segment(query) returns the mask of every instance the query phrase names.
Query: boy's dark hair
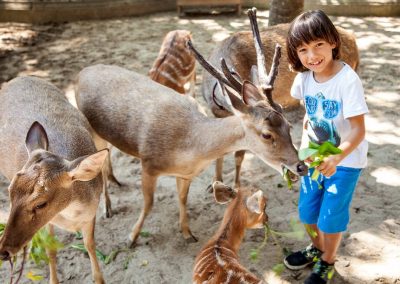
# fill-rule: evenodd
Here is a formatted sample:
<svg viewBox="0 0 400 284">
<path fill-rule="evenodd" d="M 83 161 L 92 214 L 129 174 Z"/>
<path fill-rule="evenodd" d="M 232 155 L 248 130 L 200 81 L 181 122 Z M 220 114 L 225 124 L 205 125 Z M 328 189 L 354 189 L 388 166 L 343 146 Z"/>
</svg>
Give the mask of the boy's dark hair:
<svg viewBox="0 0 400 284">
<path fill-rule="evenodd" d="M 328 43 L 336 45 L 332 52 L 333 59 L 340 59 L 340 51 L 341 41 L 337 30 L 327 15 L 322 10 L 314 10 L 312 11 L 308 11 L 303 13 L 294 19 L 291 23 L 286 41 L 288 60 L 292 69 L 299 72 L 303 72 L 307 70 L 302 64 L 297 54 L 297 49 L 301 44 L 306 43 L 320 39 L 327 41 Z"/>
</svg>

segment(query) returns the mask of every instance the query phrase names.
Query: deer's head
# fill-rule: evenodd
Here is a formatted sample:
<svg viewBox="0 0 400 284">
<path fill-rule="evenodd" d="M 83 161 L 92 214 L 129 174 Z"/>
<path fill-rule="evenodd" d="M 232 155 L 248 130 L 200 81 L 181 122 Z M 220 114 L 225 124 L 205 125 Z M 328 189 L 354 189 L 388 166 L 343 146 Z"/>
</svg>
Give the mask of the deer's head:
<svg viewBox="0 0 400 284">
<path fill-rule="evenodd" d="M 224 204 L 230 202 L 231 210 L 226 211 L 236 215 L 231 218 L 239 218 L 246 228 L 252 229 L 263 228 L 268 221 L 268 216 L 266 212 L 267 200 L 262 191 L 254 188 L 242 187 L 237 189 L 233 189 L 218 181 L 213 183 L 212 187 L 213 189 L 214 197 L 217 203 Z"/>
<path fill-rule="evenodd" d="M 267 74 L 265 66 L 265 58 L 262 49 L 261 40 L 257 24 L 255 7 L 247 12 L 249 13 L 257 55 L 257 66 L 253 66 L 251 72 L 251 81 L 241 79 L 234 70 L 229 68 L 223 58 L 221 60 L 221 66 L 222 72 L 214 67 L 195 49 L 189 40 L 188 46 L 192 51 L 199 62 L 207 71 L 217 79 L 219 83 L 215 87 L 220 87 L 227 104 L 222 104 L 218 103 L 218 98 L 213 97 L 215 104 L 219 106 L 226 105 L 230 106 L 229 111 L 241 118 L 244 129 L 248 137 L 247 148 L 255 153 L 265 162 L 280 172 L 282 172 L 282 167 L 286 167 L 292 172 L 297 175 L 306 175 L 308 171 L 307 166 L 298 157 L 297 151 L 292 142 L 290 131 L 290 124 L 283 115 L 282 107 L 275 103 L 272 96 L 273 86 L 278 73 L 279 60 L 281 55 L 281 47 L 277 44 L 275 51 L 270 72 Z"/>
<path fill-rule="evenodd" d="M 108 150 L 103 150 L 91 155 L 78 158 L 73 161 L 69 161 L 48 151 L 48 140 L 46 132 L 42 126 L 38 122 L 34 122 L 27 134 L 25 144 L 29 156 L 28 160 L 23 167 L 13 178 L 8 189 L 11 203 L 11 210 L 4 234 L 0 241 L 0 259 L 6 260 L 15 254 L 28 243 L 36 232 L 50 221 L 61 211 L 67 207 L 70 203 L 76 199 L 75 193 L 73 187 L 74 182 L 79 181 L 85 182 L 94 179 L 101 171 L 103 163 L 107 156 Z M 90 190 L 89 186 L 81 190 Z"/>
</svg>

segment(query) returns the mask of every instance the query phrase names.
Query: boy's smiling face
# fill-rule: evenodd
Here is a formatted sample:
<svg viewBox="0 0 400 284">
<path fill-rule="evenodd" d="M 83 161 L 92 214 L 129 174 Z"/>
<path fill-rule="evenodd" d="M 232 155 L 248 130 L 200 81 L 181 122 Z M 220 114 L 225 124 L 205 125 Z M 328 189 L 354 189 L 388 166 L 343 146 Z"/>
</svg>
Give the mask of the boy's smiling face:
<svg viewBox="0 0 400 284">
<path fill-rule="evenodd" d="M 297 47 L 296 51 L 299 58 L 303 66 L 317 74 L 323 75 L 331 73 L 331 68 L 333 68 L 333 55 L 332 51 L 336 46 L 335 44 L 331 44 L 323 39 L 307 42 Z"/>
</svg>

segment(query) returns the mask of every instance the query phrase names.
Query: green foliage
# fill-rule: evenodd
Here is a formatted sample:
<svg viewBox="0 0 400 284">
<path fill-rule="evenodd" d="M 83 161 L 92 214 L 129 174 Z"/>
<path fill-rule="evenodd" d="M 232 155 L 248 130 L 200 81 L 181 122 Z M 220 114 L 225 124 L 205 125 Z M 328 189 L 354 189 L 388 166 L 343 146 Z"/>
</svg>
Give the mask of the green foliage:
<svg viewBox="0 0 400 284">
<path fill-rule="evenodd" d="M 306 224 L 304 225 L 305 227 L 307 232 L 312 238 L 316 238 L 318 235 L 318 234 L 310 225 Z"/>
<path fill-rule="evenodd" d="M 259 252 L 264 248 L 268 240 L 268 236 L 272 236 L 277 244 L 279 244 L 275 236 L 279 236 L 283 237 L 292 238 L 299 240 L 303 240 L 305 238 L 305 234 L 303 225 L 297 220 L 293 219 L 291 219 L 289 224 L 290 228 L 290 232 L 279 232 L 272 229 L 267 225 L 264 226 L 264 237 L 263 241 L 260 245 L 260 246 L 250 251 L 250 259 L 253 261 L 257 261 L 258 259 Z"/>
<path fill-rule="evenodd" d="M 130 254 L 125 260 L 123 264 L 123 268 L 124 270 L 128 269 L 129 264 L 131 260 L 134 256 L 134 254 Z"/>
<path fill-rule="evenodd" d="M 128 249 L 118 249 L 111 251 L 111 253 L 107 255 L 100 251 L 101 250 L 96 249 L 96 257 L 105 264 L 107 265 L 117 258 L 115 257 L 119 254 L 117 253 L 128 251 Z M 72 244 L 71 247 L 80 251 L 85 252 L 83 253 L 88 253 L 87 249 L 86 248 L 83 243 L 80 243 L 76 244 Z"/>
<path fill-rule="evenodd" d="M 26 274 L 26 278 L 27 278 L 33 281 L 38 281 L 43 280 L 44 277 L 41 275 L 34 274 L 32 271 L 30 271 Z"/>
<path fill-rule="evenodd" d="M 40 265 L 43 262 L 47 264 L 49 261 L 46 251 L 46 249 L 54 251 L 64 247 L 62 243 L 58 241 L 56 237 L 50 234 L 46 228 L 42 228 L 35 234 L 31 241 L 29 257 L 34 261 L 36 265 Z"/>
<path fill-rule="evenodd" d="M 285 167 L 283 167 L 283 175 L 284 179 L 287 183 L 288 189 L 291 190 L 293 189 L 291 177 L 290 179 L 290 171 Z"/>
<path fill-rule="evenodd" d="M 150 237 L 151 233 L 150 235 L 150 232 L 144 231 L 142 231 L 138 234 L 142 237 L 146 237 L 144 238 Z"/>
<path fill-rule="evenodd" d="M 75 234 L 75 238 L 78 240 L 79 240 L 83 239 L 83 235 L 82 235 L 81 231 L 77 231 Z"/>
<path fill-rule="evenodd" d="M 281 275 L 282 273 L 285 269 L 285 267 L 283 263 L 279 263 L 275 265 L 272 269 L 276 275 Z"/>
<path fill-rule="evenodd" d="M 300 149 L 298 155 L 299 159 L 303 161 L 310 157 L 313 160 L 308 167 L 313 168 L 318 167 L 326 157 L 342 153 L 342 150 L 334 146 L 331 142 L 327 141 L 320 145 L 311 141 L 310 140 L 308 148 Z M 317 181 L 320 173 L 316 168 L 311 176 L 312 180 Z M 323 188 L 320 186 L 319 184 L 319 188 Z"/>
<path fill-rule="evenodd" d="M 301 222 L 297 220 L 293 219 L 291 219 L 289 224 L 290 230 L 289 232 L 281 232 L 275 231 L 270 228 L 268 228 L 268 229 L 270 233 L 271 234 L 279 236 L 293 239 L 302 240 L 306 237 L 305 236 L 304 228 Z"/>
<path fill-rule="evenodd" d="M 89 253 L 88 252 L 86 248 L 83 243 L 78 243 L 80 244 L 72 244 L 71 247 L 75 249 L 79 250 L 85 253 Z M 105 263 L 107 257 L 104 253 L 97 249 L 95 250 L 96 256 L 97 258 L 104 263 Z"/>
<path fill-rule="evenodd" d="M 269 229 L 267 225 L 265 225 L 264 228 L 264 238 L 261 244 L 256 248 L 255 249 L 251 249 L 250 256 L 251 261 L 256 262 L 258 259 L 259 252 L 264 248 L 267 243 L 268 239 Z"/>
</svg>

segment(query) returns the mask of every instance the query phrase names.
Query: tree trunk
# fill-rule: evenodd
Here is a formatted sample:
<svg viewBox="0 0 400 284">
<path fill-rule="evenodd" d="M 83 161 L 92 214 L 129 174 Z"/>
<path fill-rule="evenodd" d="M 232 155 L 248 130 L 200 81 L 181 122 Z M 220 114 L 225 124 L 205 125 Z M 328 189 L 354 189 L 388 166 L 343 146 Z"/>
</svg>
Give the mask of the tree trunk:
<svg viewBox="0 0 400 284">
<path fill-rule="evenodd" d="M 270 5 L 269 22 L 268 26 L 276 25 L 282 23 L 286 23 L 290 22 L 298 15 L 303 11 L 304 4 L 304 0 L 271 0 Z"/>
</svg>

